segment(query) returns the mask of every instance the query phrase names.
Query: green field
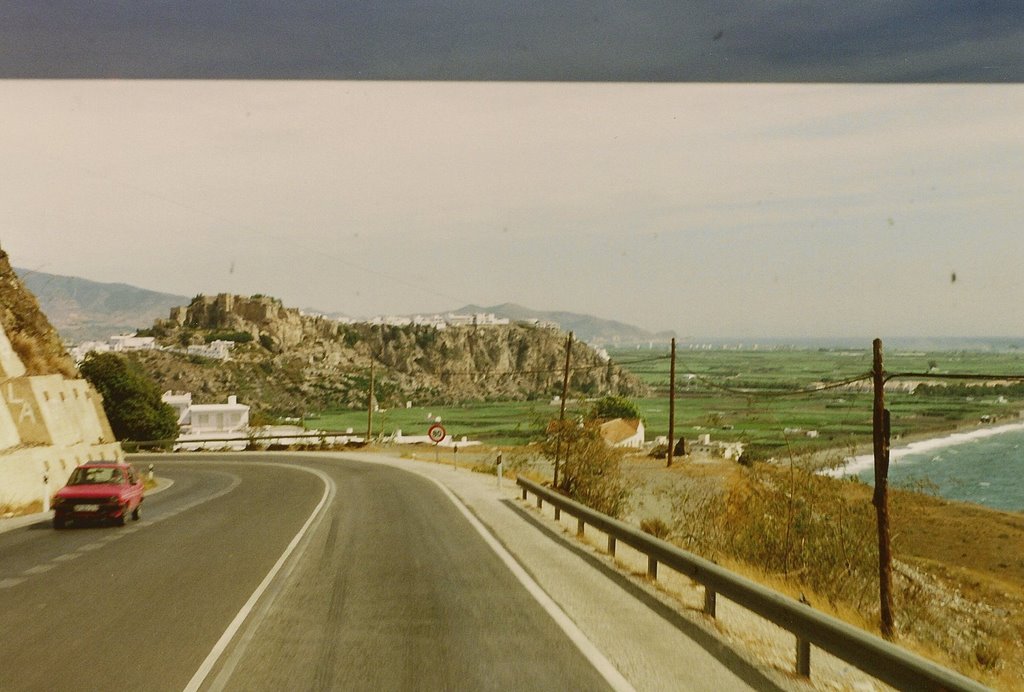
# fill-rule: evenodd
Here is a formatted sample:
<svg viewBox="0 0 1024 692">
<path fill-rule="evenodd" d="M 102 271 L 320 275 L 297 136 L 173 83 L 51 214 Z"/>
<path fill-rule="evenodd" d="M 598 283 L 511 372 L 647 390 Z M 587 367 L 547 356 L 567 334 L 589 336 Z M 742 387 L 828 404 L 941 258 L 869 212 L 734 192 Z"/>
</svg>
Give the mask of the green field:
<svg viewBox="0 0 1024 692">
<path fill-rule="evenodd" d="M 770 457 L 803 450 L 842 449 L 871 443 L 871 382 L 860 383 L 859 389 L 843 388 L 811 392 L 807 391 L 868 374 L 871 367 L 870 347 L 860 350 L 678 350 L 677 359 L 676 434 L 692 439 L 699 434 L 711 434 L 714 440 L 743 440 L 756 457 Z M 959 426 L 977 424 L 984 415 L 1001 421 L 1017 420 L 1024 403 L 1024 385 L 981 387 L 954 380 L 910 394 L 899 390 L 902 385 L 924 381 L 933 386 L 937 381 L 900 377 L 887 386 L 887 404 L 892 412 L 893 444 L 906 435 L 939 434 Z M 536 438 L 545 421 L 559 414 L 556 406 L 537 401 L 468 404 L 460 407 L 420 407 L 390 410 L 374 414 L 373 434 L 389 434 L 400 428 L 405 435 L 424 434 L 432 418 L 439 416 L 450 434 L 497 445 L 522 445 Z M 979 352 L 894 352 L 886 354 L 885 366 L 887 373 L 946 373 L 1024 375 L 1024 354 Z M 667 350 L 629 350 L 611 352 L 613 360 L 635 373 L 651 387 L 652 396 L 636 401 L 646 421 L 648 441 L 668 433 L 668 391 L 670 363 Z M 308 428 L 366 431 L 367 415 L 365 411 L 332 411 L 307 421 Z"/>
</svg>

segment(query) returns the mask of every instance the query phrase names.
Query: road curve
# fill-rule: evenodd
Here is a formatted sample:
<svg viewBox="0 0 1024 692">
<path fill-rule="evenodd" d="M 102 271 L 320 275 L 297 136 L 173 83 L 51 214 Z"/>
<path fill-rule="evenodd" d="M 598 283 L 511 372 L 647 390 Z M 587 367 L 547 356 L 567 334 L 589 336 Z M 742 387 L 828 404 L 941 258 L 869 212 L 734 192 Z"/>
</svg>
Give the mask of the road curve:
<svg viewBox="0 0 1024 692">
<path fill-rule="evenodd" d="M 383 466 L 312 456 L 267 457 L 237 456 L 160 457 L 157 472 L 176 481 L 170 489 L 146 499 L 142 520 L 123 528 L 84 528 L 56 533 L 43 523 L 0 535 L 0 611 L 5 614 L 0 640 L 0 690 L 111 689 L 182 690 L 191 684 L 200 689 L 262 690 L 303 689 L 608 689 L 606 680 L 523 587 L 439 487 L 424 478 Z"/>
</svg>

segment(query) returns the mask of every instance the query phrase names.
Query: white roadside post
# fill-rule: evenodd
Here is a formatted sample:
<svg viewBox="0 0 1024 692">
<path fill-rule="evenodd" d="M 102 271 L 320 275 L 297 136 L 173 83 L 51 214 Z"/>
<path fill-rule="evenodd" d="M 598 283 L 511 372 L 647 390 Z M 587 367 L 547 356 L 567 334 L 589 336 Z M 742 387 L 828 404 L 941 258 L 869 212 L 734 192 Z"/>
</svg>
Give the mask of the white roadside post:
<svg viewBox="0 0 1024 692">
<path fill-rule="evenodd" d="M 44 473 L 43 478 L 43 512 L 50 512 L 50 502 L 49 479 L 48 474 Z"/>
</svg>

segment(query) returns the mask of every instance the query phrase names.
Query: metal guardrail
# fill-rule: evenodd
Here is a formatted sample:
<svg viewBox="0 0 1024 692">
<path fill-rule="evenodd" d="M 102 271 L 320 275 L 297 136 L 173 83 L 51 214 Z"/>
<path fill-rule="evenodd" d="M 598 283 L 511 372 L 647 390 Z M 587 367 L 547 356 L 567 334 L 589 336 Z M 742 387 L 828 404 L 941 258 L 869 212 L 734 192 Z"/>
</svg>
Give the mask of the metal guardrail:
<svg viewBox="0 0 1024 692">
<path fill-rule="evenodd" d="M 522 498 L 526 501 L 528 492 L 536 495 L 538 508 L 546 501 L 555 508 L 556 519 L 564 511 L 577 518 L 579 535 L 588 523 L 608 536 L 608 552 L 614 556 L 617 540 L 648 556 L 648 575 L 656 579 L 658 564 L 663 564 L 701 584 L 705 589 L 705 614 L 715 618 L 717 594 L 721 595 L 794 634 L 796 638 L 796 673 L 806 677 L 810 677 L 810 648 L 812 644 L 885 683 L 900 689 L 964 691 L 981 691 L 990 689 L 978 682 L 832 617 L 814 610 L 810 606 L 771 590 L 634 527 L 595 511 L 556 492 L 520 477 L 516 483 L 522 488 Z"/>
</svg>

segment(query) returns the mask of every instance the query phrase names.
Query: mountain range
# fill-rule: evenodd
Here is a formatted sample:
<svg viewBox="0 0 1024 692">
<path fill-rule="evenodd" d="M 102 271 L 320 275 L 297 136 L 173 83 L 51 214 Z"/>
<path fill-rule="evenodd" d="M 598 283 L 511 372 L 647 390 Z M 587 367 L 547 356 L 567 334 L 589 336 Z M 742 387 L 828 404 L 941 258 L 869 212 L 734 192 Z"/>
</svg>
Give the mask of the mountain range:
<svg viewBox="0 0 1024 692">
<path fill-rule="evenodd" d="M 36 296 L 41 308 L 64 340 L 72 342 L 106 338 L 110 335 L 152 326 L 155 319 L 167 318 L 170 308 L 189 305 L 190 297 L 158 292 L 120 283 L 104 283 L 73 277 L 14 268 L 26 287 Z M 458 314 L 489 313 L 512 321 L 535 320 L 557 324 L 563 330 L 572 331 L 577 339 L 595 345 L 626 345 L 656 341 L 666 342 L 674 335 L 670 332 L 653 333 L 629 324 L 573 312 L 534 310 L 511 302 L 487 307 L 468 305 L 449 311 Z"/>
</svg>

